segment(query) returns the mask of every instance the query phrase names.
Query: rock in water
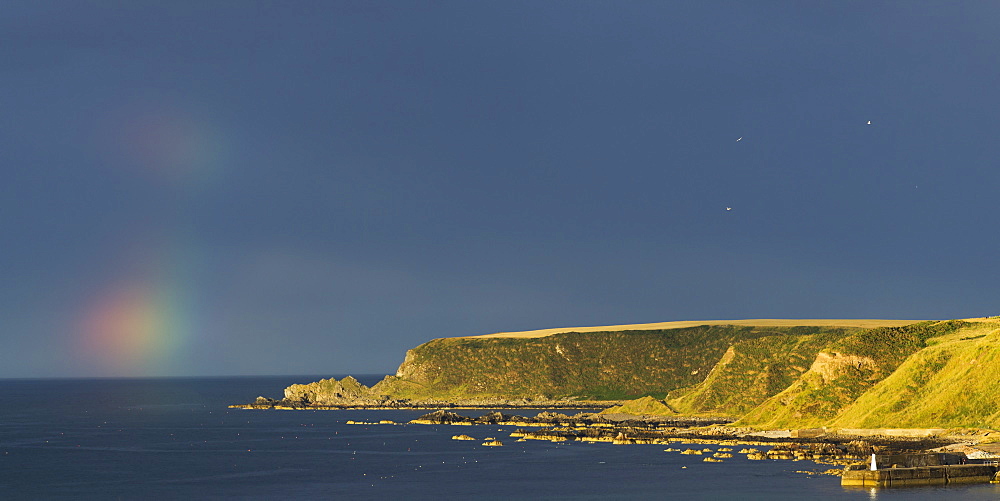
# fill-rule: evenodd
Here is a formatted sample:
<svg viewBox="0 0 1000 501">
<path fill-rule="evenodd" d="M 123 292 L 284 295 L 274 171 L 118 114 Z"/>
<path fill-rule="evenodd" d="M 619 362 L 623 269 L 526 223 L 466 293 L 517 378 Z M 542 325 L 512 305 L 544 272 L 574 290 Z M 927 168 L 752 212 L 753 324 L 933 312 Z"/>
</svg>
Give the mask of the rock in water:
<svg viewBox="0 0 1000 501">
<path fill-rule="evenodd" d="M 457 422 L 469 422 L 471 419 L 449 411 L 439 410 L 421 416 L 411 421 L 411 423 L 422 424 L 451 424 Z"/>
</svg>

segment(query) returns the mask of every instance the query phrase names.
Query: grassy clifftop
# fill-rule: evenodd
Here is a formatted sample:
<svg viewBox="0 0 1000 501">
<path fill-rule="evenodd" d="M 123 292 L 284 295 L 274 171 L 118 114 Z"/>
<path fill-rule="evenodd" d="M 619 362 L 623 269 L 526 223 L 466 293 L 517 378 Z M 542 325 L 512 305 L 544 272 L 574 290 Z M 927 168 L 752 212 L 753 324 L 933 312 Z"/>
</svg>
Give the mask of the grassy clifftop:
<svg viewBox="0 0 1000 501">
<path fill-rule="evenodd" d="M 601 332 L 675 329 L 704 326 L 721 326 L 788 327 L 799 327 L 804 326 L 833 328 L 844 327 L 859 328 L 896 327 L 921 322 L 916 320 L 856 319 L 741 319 L 737 320 L 714 320 L 678 321 L 638 324 L 631 324 L 611 326 L 598 326 L 563 328 L 552 328 L 536 330 L 512 332 L 504 332 L 475 336 L 470 336 L 478 338 L 489 337 L 522 338 L 544 337 L 555 334 L 570 332 Z"/>
</svg>

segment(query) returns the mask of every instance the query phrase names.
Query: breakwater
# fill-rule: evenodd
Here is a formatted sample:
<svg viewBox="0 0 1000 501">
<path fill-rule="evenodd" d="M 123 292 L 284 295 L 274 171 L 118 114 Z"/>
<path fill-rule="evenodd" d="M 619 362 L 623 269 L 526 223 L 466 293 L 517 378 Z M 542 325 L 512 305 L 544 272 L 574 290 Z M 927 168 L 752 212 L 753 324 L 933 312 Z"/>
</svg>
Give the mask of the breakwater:
<svg viewBox="0 0 1000 501">
<path fill-rule="evenodd" d="M 846 486 L 881 487 L 894 487 L 953 484 L 986 483 L 997 480 L 998 466 L 986 464 L 967 464 L 965 465 L 949 465 L 891 468 L 882 468 L 874 470 L 866 469 L 852 469 L 845 471 L 841 478 L 841 485 Z"/>
</svg>

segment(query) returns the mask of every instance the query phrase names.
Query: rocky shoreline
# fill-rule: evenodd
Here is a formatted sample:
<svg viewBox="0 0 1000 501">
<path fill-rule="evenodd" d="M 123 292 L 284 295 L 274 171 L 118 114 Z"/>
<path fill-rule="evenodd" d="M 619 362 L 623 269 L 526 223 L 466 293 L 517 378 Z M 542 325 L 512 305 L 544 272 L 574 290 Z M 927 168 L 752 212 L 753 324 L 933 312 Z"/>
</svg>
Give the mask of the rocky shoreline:
<svg viewBox="0 0 1000 501">
<path fill-rule="evenodd" d="M 628 401 L 610 400 L 594 401 L 578 397 L 558 398 L 542 395 L 532 398 L 508 398 L 485 396 L 473 398 L 405 398 L 382 386 L 391 376 L 370 388 L 349 376 L 339 381 L 332 378 L 306 384 L 294 384 L 284 389 L 284 398 L 274 399 L 261 396 L 251 403 L 230 405 L 233 409 L 284 410 L 434 410 L 411 423 L 464 426 L 499 425 L 518 427 L 510 436 L 520 441 L 528 440 L 606 442 L 617 444 L 664 444 L 691 443 L 746 447 L 749 459 L 806 459 L 840 465 L 860 461 L 874 452 L 887 454 L 958 453 L 969 459 L 1000 459 L 1000 442 L 996 431 L 984 429 L 832 429 L 822 428 L 761 431 L 760 427 L 744 428 L 732 426 L 733 419 L 721 417 L 697 417 L 679 414 L 663 402 L 649 397 Z M 545 411 L 531 418 L 503 413 L 529 409 Z M 464 416 L 454 412 L 458 410 L 493 410 L 479 417 Z M 583 411 L 571 416 L 557 412 L 570 410 Z M 751 446 L 766 446 L 768 450 L 762 453 Z M 724 460 L 726 456 L 713 456 L 712 461 Z"/>
<path fill-rule="evenodd" d="M 873 452 L 885 457 L 903 455 L 923 454 L 951 446 L 956 440 L 942 437 L 863 436 L 828 433 L 799 433 L 777 434 L 724 426 L 729 421 L 722 419 L 649 416 L 645 417 L 581 413 L 572 416 L 554 412 L 544 412 L 534 417 L 519 416 L 493 412 L 477 417 L 471 417 L 444 410 L 439 410 L 419 417 L 409 422 L 415 424 L 468 426 L 485 425 L 518 426 L 509 436 L 518 440 L 604 442 L 622 445 L 630 444 L 689 445 L 716 445 L 728 448 L 742 447 L 738 452 L 753 460 L 775 459 L 796 460 L 809 460 L 825 464 L 843 466 L 865 461 Z M 723 461 L 730 452 L 719 449 L 708 453 L 713 463 Z M 676 449 L 672 447 L 664 450 L 692 454 L 705 454 L 704 449 L 698 448 Z M 767 447 L 764 451 L 752 447 Z"/>
<path fill-rule="evenodd" d="M 419 417 L 409 422 L 416 424 L 479 425 L 495 425 L 545 427 L 600 428 L 615 428 L 619 427 L 656 429 L 665 428 L 687 428 L 725 424 L 732 422 L 732 419 L 720 418 L 657 416 L 643 416 L 581 412 L 571 416 L 561 413 L 546 411 L 531 417 L 504 414 L 498 411 L 491 412 L 478 417 L 471 417 L 444 410 L 439 410 Z"/>
<path fill-rule="evenodd" d="M 835 430 L 817 429 L 765 431 L 727 426 L 734 420 L 721 417 L 666 416 L 607 413 L 606 409 L 619 405 L 622 401 L 596 401 L 529 399 L 424 400 L 416 401 L 402 399 L 345 397 L 338 401 L 315 402 L 296 394 L 282 399 L 259 397 L 252 403 L 229 405 L 235 409 L 278 410 L 433 410 L 410 423 L 465 426 L 500 425 L 521 427 L 516 438 L 526 440 L 606 442 L 618 444 L 668 444 L 686 441 L 709 444 L 770 447 L 767 458 L 806 459 L 841 464 L 862 460 L 874 450 L 888 454 L 909 454 L 933 451 L 962 453 L 971 458 L 997 458 L 996 451 L 985 452 L 975 447 L 978 443 L 996 440 L 992 432 L 980 437 L 975 431 L 965 434 L 948 434 L 943 430 L 887 430 Z M 533 417 L 505 414 L 501 411 L 549 409 Z M 451 411 L 459 410 L 493 410 L 479 417 L 464 416 Z M 579 410 L 573 416 L 551 410 Z"/>
<path fill-rule="evenodd" d="M 349 375 L 340 380 L 329 378 L 306 384 L 294 384 L 285 388 L 283 398 L 275 399 L 260 396 L 252 403 L 230 405 L 229 408 L 250 409 L 309 410 L 374 409 L 396 410 L 405 409 L 431 410 L 439 409 L 603 409 L 623 404 L 622 400 L 582 400 L 575 398 L 551 398 L 544 396 L 533 398 L 507 398 L 484 396 L 472 398 L 404 398 L 386 391 L 381 386 L 386 380 L 368 388 Z"/>
<path fill-rule="evenodd" d="M 944 430 L 831 430 L 825 428 L 765 431 L 731 426 L 732 418 L 667 415 L 637 415 L 607 411 L 620 401 L 594 401 L 530 399 L 507 400 L 489 399 L 447 401 L 415 401 L 384 398 L 374 399 L 345 396 L 342 400 L 318 403 L 294 393 L 293 398 L 273 399 L 259 396 L 253 403 L 233 405 L 229 408 L 272 410 L 335 410 L 358 409 L 381 410 L 433 410 L 413 420 L 408 424 L 474 427 L 478 425 L 516 427 L 508 435 L 517 441 L 537 440 L 555 442 L 604 442 L 618 445 L 651 444 L 668 446 L 665 451 L 704 456 L 705 462 L 723 462 L 735 453 L 744 454 L 751 460 L 807 460 L 839 467 L 821 473 L 841 475 L 845 467 L 867 461 L 874 452 L 883 460 L 905 456 L 956 454 L 969 459 L 991 459 L 1000 455 L 977 448 L 977 443 L 995 441 L 994 433 L 977 433 L 974 429 L 949 434 Z M 549 409 L 532 417 L 503 413 L 520 409 Z M 492 410 L 477 417 L 458 414 L 455 410 Z M 502 441 L 487 436 L 483 446 L 503 446 Z M 374 423 L 349 422 L 349 424 L 398 424 L 390 421 Z M 572 416 L 558 410 L 581 410 Z M 463 434 L 455 439 L 476 440 Z M 705 448 L 713 444 L 717 449 Z"/>
<path fill-rule="evenodd" d="M 622 404 L 622 401 L 595 401 L 524 399 L 509 400 L 501 399 L 446 400 L 420 400 L 414 401 L 403 399 L 345 399 L 341 402 L 327 402 L 319 403 L 308 400 L 296 399 L 272 399 L 260 396 L 250 404 L 234 404 L 227 407 L 237 409 L 288 410 L 337 410 L 358 409 L 381 410 L 422 410 L 445 409 L 463 410 L 482 409 L 554 409 L 577 410 L 599 410 Z"/>
</svg>

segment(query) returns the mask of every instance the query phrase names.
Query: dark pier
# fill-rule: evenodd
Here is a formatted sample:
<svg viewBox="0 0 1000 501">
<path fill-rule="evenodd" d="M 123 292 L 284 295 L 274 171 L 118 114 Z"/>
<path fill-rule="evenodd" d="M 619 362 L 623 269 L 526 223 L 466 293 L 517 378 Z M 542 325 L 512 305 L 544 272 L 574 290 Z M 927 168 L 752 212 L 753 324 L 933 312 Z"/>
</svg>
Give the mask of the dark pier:
<svg viewBox="0 0 1000 501">
<path fill-rule="evenodd" d="M 844 486 L 889 487 L 981 483 L 1000 482 L 1000 467 L 995 461 L 976 464 L 965 464 L 964 455 L 946 454 L 921 454 L 919 455 L 876 456 L 876 469 L 871 469 L 870 465 L 853 465 L 844 472 L 840 482 Z"/>
</svg>

